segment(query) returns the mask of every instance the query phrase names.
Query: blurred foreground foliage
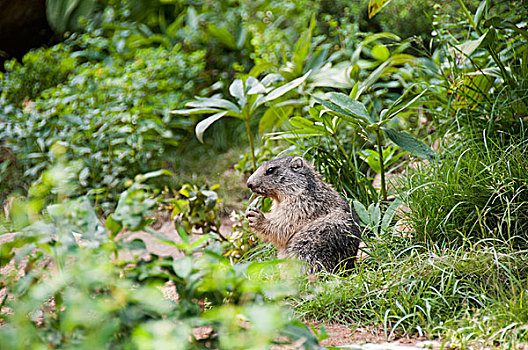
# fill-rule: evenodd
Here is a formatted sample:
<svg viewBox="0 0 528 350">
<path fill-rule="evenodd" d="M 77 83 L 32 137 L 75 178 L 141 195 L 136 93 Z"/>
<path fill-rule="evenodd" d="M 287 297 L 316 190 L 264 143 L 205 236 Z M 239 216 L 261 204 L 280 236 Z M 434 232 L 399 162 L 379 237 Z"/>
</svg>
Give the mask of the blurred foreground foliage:
<svg viewBox="0 0 528 350">
<path fill-rule="evenodd" d="M 205 233 L 197 240 L 191 239 L 182 225 L 178 231 L 182 242 L 175 243 L 147 226 L 151 221 L 148 216 L 159 202 L 155 192 L 142 182 L 165 173 L 157 172 L 138 176 L 121 195 L 116 209 L 104 225 L 99 219 L 90 200 L 85 197 L 69 197 L 75 193 L 75 177 L 63 175 L 77 172 L 78 168 L 63 160 L 43 173 L 52 185 L 45 190 L 33 191 L 34 197 L 18 198 L 12 214 L 16 222 L 28 221 L 28 225 L 2 246 L 0 258 L 0 289 L 3 293 L 0 303 L 2 307 L 0 333 L 3 348 L 10 349 L 38 348 L 44 346 L 54 348 L 188 348 L 255 349 L 265 348 L 274 343 L 296 343 L 308 349 L 320 349 L 317 338 L 278 301 L 297 292 L 294 280 L 280 279 L 276 262 L 233 264 L 223 256 L 221 244 Z M 143 240 L 131 240 L 121 233 L 123 228 L 132 231 L 147 230 L 153 237 L 180 250 L 180 256 L 163 257 L 147 252 Z M 48 194 L 56 198 L 52 205 L 43 205 Z"/>
</svg>

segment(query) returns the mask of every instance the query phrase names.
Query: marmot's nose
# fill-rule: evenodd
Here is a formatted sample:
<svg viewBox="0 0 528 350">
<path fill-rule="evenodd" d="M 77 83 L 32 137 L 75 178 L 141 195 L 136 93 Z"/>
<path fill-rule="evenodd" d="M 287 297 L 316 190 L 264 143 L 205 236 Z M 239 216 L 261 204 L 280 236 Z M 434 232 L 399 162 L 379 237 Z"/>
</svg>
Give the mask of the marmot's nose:
<svg viewBox="0 0 528 350">
<path fill-rule="evenodd" d="M 249 179 L 248 179 L 246 184 L 249 189 L 253 191 L 253 190 L 256 186 L 256 185 L 253 180 L 254 180 L 254 177 L 252 176 L 250 176 Z"/>
</svg>

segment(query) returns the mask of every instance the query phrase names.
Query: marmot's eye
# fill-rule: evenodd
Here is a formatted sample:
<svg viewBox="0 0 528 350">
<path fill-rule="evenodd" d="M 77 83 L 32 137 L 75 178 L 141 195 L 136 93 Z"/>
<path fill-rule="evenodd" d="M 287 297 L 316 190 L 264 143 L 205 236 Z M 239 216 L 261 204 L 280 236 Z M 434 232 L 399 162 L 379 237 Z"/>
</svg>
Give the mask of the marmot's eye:
<svg viewBox="0 0 528 350">
<path fill-rule="evenodd" d="M 267 169 L 265 173 L 266 175 L 270 175 L 273 174 L 276 168 L 275 167 L 271 167 Z"/>
</svg>

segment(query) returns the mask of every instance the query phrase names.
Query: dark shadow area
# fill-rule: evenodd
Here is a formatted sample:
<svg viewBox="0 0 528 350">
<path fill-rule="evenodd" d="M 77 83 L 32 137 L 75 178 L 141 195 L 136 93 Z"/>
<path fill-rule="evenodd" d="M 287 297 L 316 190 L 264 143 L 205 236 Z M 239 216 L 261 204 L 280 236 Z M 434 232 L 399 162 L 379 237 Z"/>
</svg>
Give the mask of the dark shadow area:
<svg viewBox="0 0 528 350">
<path fill-rule="evenodd" d="M 14 58 L 20 59 L 28 51 L 32 48 L 41 46 L 50 42 L 54 33 L 47 22 L 46 15 L 45 0 L 0 0 L 0 70 L 4 71 L 4 62 L 9 59 Z"/>
</svg>

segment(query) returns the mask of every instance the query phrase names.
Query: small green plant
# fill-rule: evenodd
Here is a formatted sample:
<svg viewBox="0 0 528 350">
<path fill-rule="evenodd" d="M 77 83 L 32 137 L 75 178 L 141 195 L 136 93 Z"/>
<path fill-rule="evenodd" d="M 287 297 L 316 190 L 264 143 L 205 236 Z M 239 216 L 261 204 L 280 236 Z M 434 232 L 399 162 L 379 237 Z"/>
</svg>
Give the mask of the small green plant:
<svg viewBox="0 0 528 350">
<path fill-rule="evenodd" d="M 198 98 L 197 100 L 187 103 L 185 107 L 192 107 L 192 109 L 180 110 L 173 110 L 172 114 L 182 114 L 186 115 L 199 114 L 214 114 L 203 120 L 197 124 L 195 130 L 197 138 L 203 142 L 203 135 L 209 126 L 218 120 L 224 117 L 233 117 L 241 120 L 244 122 L 251 152 L 253 167 L 253 171 L 256 170 L 256 162 L 255 149 L 252 134 L 250 127 L 250 119 L 254 116 L 257 109 L 264 104 L 272 101 L 280 97 L 299 86 L 306 80 L 310 72 L 284 85 L 277 87 L 271 85 L 282 78 L 276 74 L 271 74 L 265 77 L 260 81 L 254 77 L 250 76 L 246 80 L 237 79 L 233 81 L 229 88 L 230 95 L 238 100 L 236 104 L 228 100 L 217 98 Z"/>
<path fill-rule="evenodd" d="M 372 132 L 376 135 L 376 143 L 378 150 L 381 180 L 381 197 L 385 202 L 387 199 L 387 195 L 385 175 L 385 162 L 383 158 L 383 154 L 382 143 L 383 143 L 382 132 L 392 141 L 397 145 L 408 152 L 419 157 L 427 159 L 434 159 L 434 152 L 423 142 L 406 132 L 399 131 L 386 125 L 394 117 L 417 101 L 426 91 L 426 89 L 411 99 L 405 99 L 406 95 L 412 90 L 408 89 L 405 93 L 388 108 L 382 111 L 378 117 L 374 117 L 366 110 L 365 106 L 357 101 L 353 98 L 341 93 L 329 93 L 329 102 L 315 97 L 316 101 L 327 109 L 323 111 L 357 124 L 367 131 Z M 350 95 L 357 96 L 356 90 L 358 85 Z"/>
<path fill-rule="evenodd" d="M 220 201 L 215 191 L 220 185 L 213 186 L 208 190 L 204 188 L 198 188 L 196 185 L 184 184 L 177 194 L 181 197 L 168 200 L 169 205 L 173 206 L 171 217 L 176 221 L 176 226 L 183 225 L 186 231 L 204 234 L 210 234 L 223 241 L 227 239 L 220 234 L 220 219 L 218 216 L 218 205 Z"/>
<path fill-rule="evenodd" d="M 221 242 L 224 256 L 230 259 L 231 262 L 238 262 L 246 253 L 257 245 L 258 239 L 250 230 L 244 212 L 233 210 L 230 216 L 230 220 L 233 224 L 230 230 L 223 233 L 220 231 L 221 223 L 218 211 L 218 205 L 220 201 L 216 192 L 219 186 L 217 185 L 212 186 L 208 189 L 189 184 L 185 184 L 176 194 L 176 198 L 168 199 L 164 201 L 172 211 L 171 217 L 175 221 L 175 225 L 177 230 L 183 229 L 191 235 L 198 235 L 202 236 L 207 235 L 207 238 L 213 240 Z M 268 212 L 272 201 L 268 198 L 258 197 L 253 203 L 265 212 Z"/>
<path fill-rule="evenodd" d="M 365 227 L 367 232 L 371 232 L 375 237 L 379 237 L 384 234 L 390 234 L 389 229 L 390 228 L 397 211 L 399 209 L 403 202 L 400 198 L 396 198 L 385 210 L 382 217 L 382 211 L 379 203 L 373 203 L 368 206 L 368 208 L 358 201 L 356 200 L 353 201 L 353 207 L 361 223 L 362 227 Z"/>
<path fill-rule="evenodd" d="M 226 251 L 225 256 L 229 258 L 232 261 L 239 261 L 248 255 L 246 254 L 253 249 L 257 249 L 259 241 L 256 235 L 251 231 L 244 211 L 233 211 L 230 215 L 230 219 L 233 224 L 231 231 L 227 235 L 230 246 L 225 249 Z M 249 259 L 246 261 L 256 261 L 256 259 Z"/>
<path fill-rule="evenodd" d="M 55 46 L 49 49 L 40 49 L 27 53 L 23 58 L 21 64 L 13 59 L 5 63 L 5 72 L 0 74 L 0 115 L 3 108 L 5 113 L 13 113 L 12 109 L 24 107 L 29 108 L 29 102 L 33 101 L 44 91 L 66 81 L 75 70 L 77 62 L 76 58 L 71 56 L 71 47 L 62 43 Z M 22 106 L 24 101 L 26 101 L 26 106 Z"/>
<path fill-rule="evenodd" d="M 328 100 L 324 100 L 314 96 L 315 101 L 321 105 L 310 108 L 310 118 L 292 117 L 288 122 L 294 127 L 291 132 L 276 133 L 273 137 L 287 139 L 320 136 L 333 139 L 336 143 L 339 150 L 345 158 L 349 158 L 349 153 L 340 142 L 337 135 L 342 122 L 347 121 L 359 126 L 366 132 L 374 132 L 376 139 L 377 153 L 379 160 L 379 172 L 381 176 L 381 199 L 387 202 L 387 195 L 385 175 L 386 162 L 383 156 L 383 133 L 398 146 L 410 153 L 419 157 L 431 160 L 435 158 L 434 152 L 422 141 L 406 132 L 400 131 L 387 125 L 391 120 L 404 110 L 408 108 L 421 98 L 427 90 L 423 91 L 412 98 L 406 98 L 413 88 L 409 88 L 388 108 L 383 110 L 377 118 L 369 113 L 364 105 L 353 98 L 341 93 L 331 92 L 327 94 Z M 359 94 L 358 89 L 359 84 L 356 84 L 350 95 L 357 98 Z"/>
</svg>

